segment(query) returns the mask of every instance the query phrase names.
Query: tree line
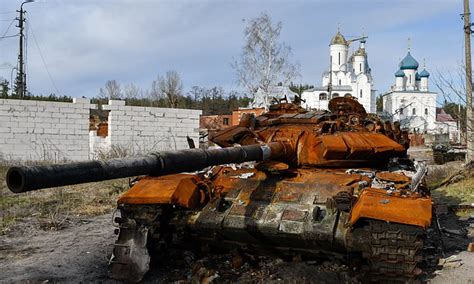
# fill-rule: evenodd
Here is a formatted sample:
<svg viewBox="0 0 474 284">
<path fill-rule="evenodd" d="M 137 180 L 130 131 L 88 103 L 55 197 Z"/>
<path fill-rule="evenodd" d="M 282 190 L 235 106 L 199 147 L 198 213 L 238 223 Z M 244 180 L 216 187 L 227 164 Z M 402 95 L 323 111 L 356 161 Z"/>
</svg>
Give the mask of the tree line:
<svg viewBox="0 0 474 284">
<path fill-rule="evenodd" d="M 126 105 L 135 106 L 142 106 L 195 109 L 199 109 L 203 110 L 203 115 L 208 115 L 227 114 L 241 107 L 248 107 L 253 98 L 245 94 L 234 91 L 225 91 L 223 87 L 218 86 L 210 87 L 192 86 L 188 92 L 183 92 L 182 82 L 178 72 L 174 71 L 169 71 L 163 76 L 159 76 L 153 81 L 149 90 L 144 90 L 132 83 L 122 85 L 115 80 L 110 80 L 106 82 L 104 87 L 99 90 L 99 97 L 92 98 L 91 102 L 98 104 L 107 104 L 109 99 L 118 99 L 125 100 Z"/>
<path fill-rule="evenodd" d="M 173 108 L 202 109 L 204 115 L 228 114 L 240 107 L 248 107 L 252 100 L 251 96 L 234 91 L 225 91 L 223 87 L 218 86 L 210 87 L 192 86 L 189 91 L 184 92 L 182 82 L 178 72 L 174 71 L 169 71 L 163 76 L 157 76 L 157 79 L 153 81 L 149 90 L 145 90 L 133 83 L 122 84 L 115 80 L 109 80 L 100 88 L 97 96 L 91 98 L 91 103 L 101 105 L 107 104 L 109 99 L 124 100 L 128 106 L 143 106 Z M 69 96 L 61 96 L 54 94 L 46 95 L 38 95 L 28 92 L 26 96 L 22 98 L 14 93 L 10 94 L 9 89 L 9 84 L 7 80 L 0 82 L 1 91 L 0 98 L 11 99 L 36 100 L 45 101 L 70 102 L 74 100 Z"/>
</svg>

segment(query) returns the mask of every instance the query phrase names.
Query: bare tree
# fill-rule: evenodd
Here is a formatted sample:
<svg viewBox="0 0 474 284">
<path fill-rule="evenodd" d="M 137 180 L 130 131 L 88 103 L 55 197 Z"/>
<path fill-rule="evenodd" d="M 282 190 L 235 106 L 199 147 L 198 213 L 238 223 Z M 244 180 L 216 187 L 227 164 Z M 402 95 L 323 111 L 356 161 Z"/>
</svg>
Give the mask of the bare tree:
<svg viewBox="0 0 474 284">
<path fill-rule="evenodd" d="M 137 86 L 133 83 L 132 83 L 125 85 L 123 88 L 123 96 L 126 98 L 133 98 L 135 99 L 143 97 L 143 92 L 140 87 Z"/>
<path fill-rule="evenodd" d="M 181 79 L 177 71 L 168 71 L 165 76 L 158 76 L 157 80 L 152 83 L 152 89 L 150 94 L 153 98 L 158 99 L 164 97 L 168 100 L 169 106 L 172 108 L 176 108 L 178 104 L 178 98 L 182 95 L 182 91 L 183 87 Z"/>
<path fill-rule="evenodd" d="M 156 80 L 155 79 L 152 83 L 150 91 L 149 90 L 148 95 L 152 100 L 156 101 L 160 99 L 161 97 L 161 93 L 159 87 L 158 81 Z"/>
<path fill-rule="evenodd" d="M 450 71 L 444 71 L 440 72 L 439 70 L 436 71 L 436 75 L 431 79 L 435 85 L 440 91 L 444 101 L 449 102 L 459 101 L 463 104 L 467 103 L 466 102 L 466 88 L 465 81 L 464 66 L 461 64 L 459 64 L 458 69 L 454 73 Z"/>
<path fill-rule="evenodd" d="M 447 113 L 454 115 L 458 120 L 460 131 L 465 134 L 462 140 L 466 140 L 466 131 L 472 131 L 472 129 L 468 128 L 466 124 L 466 90 L 464 65 L 460 63 L 456 71 L 455 72 L 447 71 L 448 70 L 442 71 L 437 70 L 435 75 L 432 79 L 432 81 L 443 97 L 443 107 Z"/>
<path fill-rule="evenodd" d="M 265 105 L 268 106 L 269 102 L 270 87 L 281 83 L 286 87 L 295 77 L 299 76 L 299 65 L 290 62 L 291 48 L 283 42 L 279 40 L 282 27 L 281 21 L 274 25 L 269 15 L 264 13 L 258 17 L 249 20 L 244 32 L 245 43 L 239 60 L 234 62 L 232 66 L 235 70 L 237 74 L 239 84 L 245 88 L 251 93 L 254 94 L 260 89 L 264 96 Z"/>
<path fill-rule="evenodd" d="M 105 83 L 105 87 L 100 89 L 99 91 L 100 97 L 108 99 L 119 99 L 122 97 L 122 93 L 120 84 L 115 80 L 109 80 Z"/>
</svg>

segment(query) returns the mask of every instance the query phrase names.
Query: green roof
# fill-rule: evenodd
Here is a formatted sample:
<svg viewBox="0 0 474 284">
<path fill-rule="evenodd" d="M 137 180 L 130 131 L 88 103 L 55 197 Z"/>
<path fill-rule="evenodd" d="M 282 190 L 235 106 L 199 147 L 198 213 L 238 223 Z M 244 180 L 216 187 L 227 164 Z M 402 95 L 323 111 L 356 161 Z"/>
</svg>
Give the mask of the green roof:
<svg viewBox="0 0 474 284">
<path fill-rule="evenodd" d="M 425 69 L 424 69 L 420 72 L 419 76 L 422 77 L 428 77 L 430 76 L 429 72 Z"/>
<path fill-rule="evenodd" d="M 411 56 L 410 52 L 408 52 L 404 59 L 400 62 L 400 70 L 413 69 L 411 70 L 416 69 L 419 67 L 419 63 Z"/>
<path fill-rule="evenodd" d="M 401 70 L 399 70 L 395 73 L 395 77 L 404 77 L 405 75 L 405 73 Z"/>
</svg>

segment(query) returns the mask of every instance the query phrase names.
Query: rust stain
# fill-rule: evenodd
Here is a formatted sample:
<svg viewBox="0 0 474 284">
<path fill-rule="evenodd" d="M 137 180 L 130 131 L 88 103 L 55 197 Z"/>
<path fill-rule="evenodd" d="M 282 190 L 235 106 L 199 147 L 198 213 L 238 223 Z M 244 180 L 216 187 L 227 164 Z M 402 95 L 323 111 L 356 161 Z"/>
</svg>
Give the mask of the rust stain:
<svg viewBox="0 0 474 284">
<path fill-rule="evenodd" d="M 195 208 L 200 205 L 201 195 L 197 183 L 199 182 L 199 178 L 195 175 L 185 174 L 177 174 L 175 175 L 171 175 L 159 177 L 146 177 L 141 179 L 129 190 L 122 195 L 118 200 L 118 204 L 178 204 L 186 208 Z"/>
<path fill-rule="evenodd" d="M 383 220 L 396 223 L 413 225 L 427 228 L 431 225 L 432 211 L 432 202 L 431 198 L 423 197 L 418 194 L 411 194 L 405 197 L 401 195 L 390 195 L 384 190 L 370 188 L 363 191 L 359 197 L 351 212 L 350 222 L 353 226 L 360 218 L 369 218 L 379 220 Z"/>
</svg>

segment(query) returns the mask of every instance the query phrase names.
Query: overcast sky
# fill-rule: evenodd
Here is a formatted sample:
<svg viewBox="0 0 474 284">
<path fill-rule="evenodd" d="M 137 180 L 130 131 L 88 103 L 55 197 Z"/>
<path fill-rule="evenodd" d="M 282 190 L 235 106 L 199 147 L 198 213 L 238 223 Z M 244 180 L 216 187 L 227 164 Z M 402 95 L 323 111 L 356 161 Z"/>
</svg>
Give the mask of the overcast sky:
<svg viewBox="0 0 474 284">
<path fill-rule="evenodd" d="M 230 63 L 239 56 L 243 43 L 244 20 L 266 12 L 276 21 L 283 22 L 282 40 L 292 47 L 292 60 L 301 65 L 301 77 L 298 82 L 320 86 L 322 72 L 328 69 L 329 55 L 329 41 L 336 32 L 339 23 L 342 33 L 348 38 L 364 33 L 369 36 L 366 46 L 377 92 L 384 92 L 393 83 L 399 60 L 405 56 L 407 51 L 407 37 L 411 38 L 412 55 L 422 64 L 425 57 L 428 71 L 433 75 L 438 71 L 455 70 L 463 59 L 462 0 L 386 0 L 254 1 L 250 0 L 232 1 L 192 1 L 58 0 L 40 0 L 24 5 L 30 25 L 28 36 L 28 88 L 33 93 L 46 95 L 54 93 L 76 97 L 97 95 L 100 87 L 109 79 L 115 79 L 122 83 L 134 83 L 145 89 L 149 87 L 158 74 L 162 74 L 168 70 L 177 70 L 181 75 L 187 92 L 191 86 L 222 86 L 227 90 L 240 90 Z M 18 38 L 0 39 L 0 75 L 10 81 L 11 66 L 17 65 Z M 0 0 L 0 37 L 4 34 L 21 1 L 11 0 Z M 35 37 L 53 79 L 49 78 L 34 39 Z M 7 35 L 17 34 L 17 28 L 12 25 Z"/>
</svg>

